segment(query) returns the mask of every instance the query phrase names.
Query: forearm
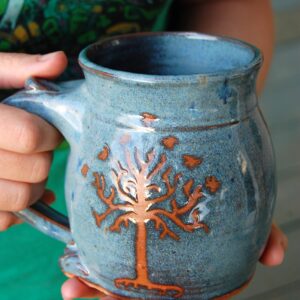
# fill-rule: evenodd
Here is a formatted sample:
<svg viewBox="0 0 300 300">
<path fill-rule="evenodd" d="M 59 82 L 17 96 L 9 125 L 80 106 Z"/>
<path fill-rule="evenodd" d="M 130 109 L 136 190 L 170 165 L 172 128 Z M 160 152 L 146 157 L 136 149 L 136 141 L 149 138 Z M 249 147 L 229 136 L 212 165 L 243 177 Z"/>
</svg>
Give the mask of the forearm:
<svg viewBox="0 0 300 300">
<path fill-rule="evenodd" d="M 257 85 L 258 92 L 262 91 L 271 62 L 273 49 L 274 33 L 272 13 L 271 5 L 269 0 L 208 0 L 204 1 L 198 0 L 175 0 L 175 5 L 174 14 L 171 22 L 172 30 L 189 31 L 196 31 L 204 33 L 234 37 L 248 42 L 255 45 L 263 52 L 264 58 L 264 63 L 259 75 Z"/>
</svg>

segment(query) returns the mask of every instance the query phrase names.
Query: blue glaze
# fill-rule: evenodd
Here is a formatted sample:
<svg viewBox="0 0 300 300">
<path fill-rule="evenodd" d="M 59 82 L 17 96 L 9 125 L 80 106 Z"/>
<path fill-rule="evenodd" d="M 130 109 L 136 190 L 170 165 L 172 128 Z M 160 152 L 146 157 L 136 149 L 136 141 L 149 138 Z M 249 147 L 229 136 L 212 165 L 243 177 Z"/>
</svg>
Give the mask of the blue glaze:
<svg viewBox="0 0 300 300">
<path fill-rule="evenodd" d="M 59 229 L 68 245 L 60 263 L 64 272 L 77 276 L 124 299 L 174 299 L 177 295 L 181 299 L 212 299 L 238 289 L 253 276 L 257 262 L 266 242 L 270 229 L 276 192 L 275 167 L 271 140 L 257 103 L 255 92 L 255 79 L 262 60 L 258 49 L 239 41 L 191 33 L 153 33 L 112 38 L 91 46 L 81 52 L 79 60 L 85 74 L 85 80 L 69 82 L 56 86 L 43 81 L 29 81 L 25 90 L 8 99 L 5 103 L 20 107 L 43 117 L 59 129 L 72 146 L 67 169 L 65 191 L 69 215 L 70 231 L 31 213 L 23 212 L 27 220 L 37 228 L 47 228 L 44 232 L 56 238 Z M 109 230 L 118 218 L 131 211 L 113 210 L 97 225 L 96 218 L 108 212 L 109 204 L 103 201 L 115 192 L 114 204 L 127 205 L 130 198 L 140 205 L 144 196 L 149 203 L 170 191 L 173 185 L 175 191 L 165 200 L 148 207 L 143 216 L 132 203 L 135 213 L 127 223 L 120 226 L 120 232 Z M 137 254 L 142 249 L 146 252 L 147 278 L 142 288 L 141 272 L 142 260 L 138 261 Z M 133 173 L 142 174 L 141 165 L 151 161 L 144 175 L 135 180 L 140 183 L 143 178 L 142 193 L 136 190 L 138 184 L 132 183 Z M 159 217 L 170 231 L 165 237 L 162 223 L 158 226 L 151 214 L 160 210 Z M 167 215 L 161 215 L 162 211 L 176 214 L 182 224 L 182 228 Z M 151 180 L 147 178 L 160 160 L 163 166 Z M 179 215 L 179 210 L 191 202 L 197 200 L 184 214 Z M 133 286 L 118 285 L 123 277 Z M 120 175 L 123 192 L 119 189 L 116 176 Z M 140 239 L 143 228 L 146 232 L 146 243 Z M 134 286 L 134 278 L 141 280 Z M 201 184 L 202 194 L 197 193 Z M 180 287 L 181 295 L 174 287 Z"/>
<path fill-rule="evenodd" d="M 228 85 L 228 81 L 226 78 L 223 85 L 220 89 L 219 92 L 219 98 L 222 99 L 224 104 L 227 104 L 227 101 L 229 98 L 234 96 L 234 92 Z"/>
</svg>

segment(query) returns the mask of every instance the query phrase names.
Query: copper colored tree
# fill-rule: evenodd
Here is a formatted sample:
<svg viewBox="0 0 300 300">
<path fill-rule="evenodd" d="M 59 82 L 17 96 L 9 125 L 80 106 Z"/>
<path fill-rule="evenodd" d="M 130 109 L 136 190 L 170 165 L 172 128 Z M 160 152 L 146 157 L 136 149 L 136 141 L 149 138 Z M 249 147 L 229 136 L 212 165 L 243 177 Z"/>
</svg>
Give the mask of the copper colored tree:
<svg viewBox="0 0 300 300">
<path fill-rule="evenodd" d="M 136 278 L 119 278 L 114 281 L 118 288 L 127 288 L 130 286 L 137 288 L 145 288 L 158 291 L 162 296 L 171 293 L 173 297 L 179 297 L 183 295 L 184 291 L 182 287 L 174 285 L 165 285 L 149 281 L 147 257 L 147 230 L 146 223 L 151 220 L 155 225 L 155 229 L 160 232 L 160 240 L 168 236 L 175 240 L 180 240 L 179 236 L 169 227 L 162 217 L 168 218 L 177 226 L 184 231 L 189 232 L 202 228 L 206 233 L 210 232 L 208 226 L 199 220 L 199 211 L 195 207 L 203 196 L 202 191 L 202 186 L 198 185 L 193 189 L 194 183 L 194 179 L 189 179 L 183 186 L 182 191 L 187 200 L 185 205 L 179 206 L 175 198 L 175 193 L 178 187 L 178 182 L 181 176 L 181 172 L 171 176 L 173 169 L 171 166 L 167 166 L 167 158 L 164 153 L 156 160 L 155 150 L 148 151 L 145 161 L 136 148 L 134 152 L 133 159 L 127 149 L 125 149 L 126 164 L 122 164 L 119 160 L 117 163 L 117 168 L 112 170 L 115 177 L 115 186 L 111 186 L 108 193 L 106 186 L 106 181 L 104 175 L 97 172 L 93 173 L 94 179 L 93 185 L 96 189 L 98 198 L 107 205 L 106 211 L 100 214 L 95 211 L 93 211 L 97 226 L 100 227 L 104 219 L 109 215 L 115 211 L 123 211 L 124 213 L 118 216 L 108 230 L 114 232 L 121 232 L 121 225 L 128 227 L 130 221 L 136 225 L 136 237 L 135 241 L 136 253 Z M 169 200 L 172 206 L 170 210 L 159 208 L 154 205 Z M 182 221 L 182 216 L 190 211 L 193 221 L 187 224 Z M 153 181 L 161 171 L 161 180 L 156 181 L 165 185 L 164 193 L 159 185 Z M 120 200 L 116 203 L 117 198 Z"/>
</svg>

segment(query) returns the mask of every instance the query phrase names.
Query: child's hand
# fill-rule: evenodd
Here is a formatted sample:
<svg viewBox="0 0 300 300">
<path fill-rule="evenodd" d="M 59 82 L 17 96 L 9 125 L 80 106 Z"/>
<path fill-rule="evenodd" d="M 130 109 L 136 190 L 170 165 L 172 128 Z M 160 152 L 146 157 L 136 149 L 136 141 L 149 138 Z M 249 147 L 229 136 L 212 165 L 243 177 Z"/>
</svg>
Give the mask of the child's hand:
<svg viewBox="0 0 300 300">
<path fill-rule="evenodd" d="M 0 201 L 0 231 L 7 230 L 11 225 L 21 222 L 11 212 L 18 211 L 26 208 L 42 197 L 46 202 L 50 202 L 54 200 L 51 192 L 44 193 L 44 186 L 47 179 L 52 157 L 51 151 L 61 142 L 62 138 L 58 131 L 46 122 L 40 118 L 17 108 L 11 107 L 0 103 L 0 188 L 1 192 Z M 0 53 L 0 89 L 15 88 L 22 88 L 26 79 L 31 76 L 50 79 L 57 77 L 62 73 L 67 64 L 67 58 L 63 52 L 56 52 L 46 55 L 32 55 L 9 53 Z"/>
<path fill-rule="evenodd" d="M 260 262 L 267 266 L 275 266 L 280 265 L 283 261 L 288 244 L 287 238 L 283 232 L 273 223 L 270 236 L 266 247 L 264 252 L 261 257 Z M 62 287 L 62 293 L 64 300 L 71 300 L 75 298 L 90 298 L 101 297 L 101 300 L 113 300 L 114 298 L 106 296 L 107 297 L 103 297 L 103 295 L 97 291 L 85 285 L 77 279 L 68 279 Z"/>
</svg>

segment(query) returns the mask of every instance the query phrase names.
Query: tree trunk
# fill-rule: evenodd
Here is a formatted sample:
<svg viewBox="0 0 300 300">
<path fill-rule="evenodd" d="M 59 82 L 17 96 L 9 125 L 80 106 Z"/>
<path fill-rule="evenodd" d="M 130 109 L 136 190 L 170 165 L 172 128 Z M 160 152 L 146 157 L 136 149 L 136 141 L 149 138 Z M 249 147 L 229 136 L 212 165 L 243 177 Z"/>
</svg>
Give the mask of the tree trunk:
<svg viewBox="0 0 300 300">
<path fill-rule="evenodd" d="M 146 224 L 143 222 L 137 222 L 136 243 L 136 278 L 141 284 L 149 282 L 148 275 L 147 254 L 147 233 Z"/>
</svg>

